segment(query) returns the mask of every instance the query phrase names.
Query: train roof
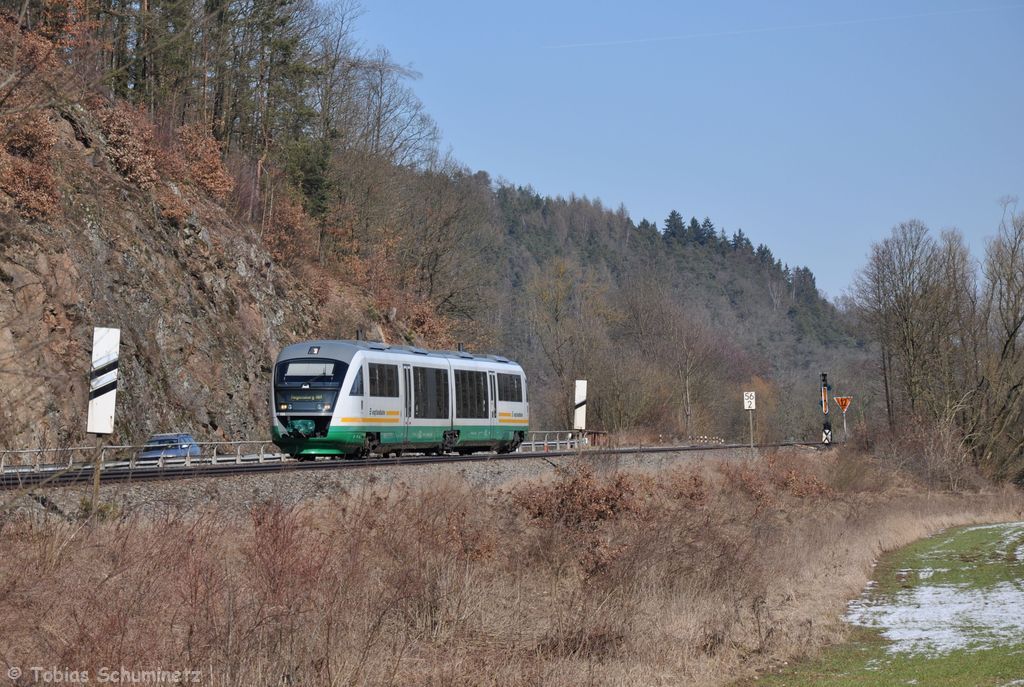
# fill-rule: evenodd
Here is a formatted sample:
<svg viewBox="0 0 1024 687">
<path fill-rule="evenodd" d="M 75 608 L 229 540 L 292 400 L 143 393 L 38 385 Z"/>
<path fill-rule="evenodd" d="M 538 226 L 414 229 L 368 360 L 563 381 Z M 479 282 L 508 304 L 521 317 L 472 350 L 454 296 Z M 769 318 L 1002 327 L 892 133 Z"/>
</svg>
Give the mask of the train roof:
<svg viewBox="0 0 1024 687">
<path fill-rule="evenodd" d="M 474 360 L 484 362 L 493 362 L 519 366 L 516 362 L 503 356 L 490 354 L 476 354 L 465 351 L 430 350 L 412 346 L 394 345 L 378 342 L 357 340 L 311 340 L 290 345 L 281 350 L 277 358 L 279 362 L 285 360 L 318 356 L 349 363 L 358 351 L 377 351 L 455 360 Z"/>
</svg>

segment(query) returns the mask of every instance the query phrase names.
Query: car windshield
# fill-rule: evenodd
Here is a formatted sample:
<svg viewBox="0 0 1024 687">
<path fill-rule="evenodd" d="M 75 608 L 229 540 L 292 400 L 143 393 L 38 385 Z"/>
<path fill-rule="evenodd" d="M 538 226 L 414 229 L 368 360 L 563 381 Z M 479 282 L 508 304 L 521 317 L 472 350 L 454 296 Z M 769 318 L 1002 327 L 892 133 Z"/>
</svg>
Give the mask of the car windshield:
<svg viewBox="0 0 1024 687">
<path fill-rule="evenodd" d="M 190 437 L 184 436 L 178 437 L 169 437 L 151 438 L 145 445 L 146 448 L 156 448 L 180 444 L 190 444 L 194 442 Z"/>
</svg>

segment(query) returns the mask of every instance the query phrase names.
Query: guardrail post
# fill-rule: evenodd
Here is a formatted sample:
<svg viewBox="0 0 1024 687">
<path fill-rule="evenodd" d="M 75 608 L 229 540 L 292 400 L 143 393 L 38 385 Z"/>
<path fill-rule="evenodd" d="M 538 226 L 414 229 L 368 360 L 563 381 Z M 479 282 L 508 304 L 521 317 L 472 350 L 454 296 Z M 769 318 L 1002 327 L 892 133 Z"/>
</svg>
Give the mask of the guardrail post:
<svg viewBox="0 0 1024 687">
<path fill-rule="evenodd" d="M 0 454 L 0 476 L 4 473 L 6 457 L 6 453 L 2 453 L 4 454 Z"/>
<path fill-rule="evenodd" d="M 260 444 L 259 448 L 258 457 L 258 462 L 263 464 L 264 460 L 264 445 Z"/>
<path fill-rule="evenodd" d="M 240 445 L 236 445 L 236 452 L 235 463 L 240 465 L 241 461 L 241 449 Z"/>
</svg>

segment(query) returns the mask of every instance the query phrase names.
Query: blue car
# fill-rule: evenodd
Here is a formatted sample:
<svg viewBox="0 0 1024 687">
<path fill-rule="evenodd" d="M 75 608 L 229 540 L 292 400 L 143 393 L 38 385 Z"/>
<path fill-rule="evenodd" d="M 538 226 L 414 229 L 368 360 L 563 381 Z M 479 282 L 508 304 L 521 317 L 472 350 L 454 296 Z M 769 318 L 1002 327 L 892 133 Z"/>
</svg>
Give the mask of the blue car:
<svg viewBox="0 0 1024 687">
<path fill-rule="evenodd" d="M 201 450 L 191 434 L 157 434 L 151 436 L 136 457 L 136 462 L 147 461 L 156 461 L 161 458 L 168 459 L 176 459 L 195 458 L 200 456 Z"/>
</svg>

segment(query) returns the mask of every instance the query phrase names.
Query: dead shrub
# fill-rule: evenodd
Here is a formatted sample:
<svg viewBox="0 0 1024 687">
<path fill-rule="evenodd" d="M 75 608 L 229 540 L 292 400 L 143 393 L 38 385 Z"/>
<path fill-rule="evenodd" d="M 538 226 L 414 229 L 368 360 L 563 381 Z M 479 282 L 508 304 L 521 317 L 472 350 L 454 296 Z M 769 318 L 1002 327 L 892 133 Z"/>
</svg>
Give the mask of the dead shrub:
<svg viewBox="0 0 1024 687">
<path fill-rule="evenodd" d="M 207 127 L 199 123 L 182 126 L 177 132 L 183 158 L 187 166 L 187 175 L 214 199 L 223 202 L 234 188 L 234 181 L 228 172 L 222 160 L 220 143 L 215 140 Z"/>
<path fill-rule="evenodd" d="M 516 501 L 529 515 L 531 519 L 548 526 L 557 524 L 577 531 L 592 531 L 603 521 L 612 519 L 622 514 L 635 513 L 638 505 L 635 499 L 635 485 L 633 479 L 625 473 L 619 473 L 611 479 L 598 480 L 588 466 L 578 464 L 560 472 L 559 478 L 552 483 L 534 485 L 522 488 L 514 494 Z"/>
<path fill-rule="evenodd" d="M 27 219 L 37 220 L 45 218 L 56 210 L 58 198 L 57 186 L 50 164 L 51 151 L 57 139 L 57 131 L 48 112 L 40 109 L 27 109 L 19 112 L 16 104 L 14 111 L 0 117 L 0 130 L 3 134 L 3 148 L 0 152 L 0 189 L 10 197 L 13 204 Z"/>
<path fill-rule="evenodd" d="M 891 471 L 886 474 L 877 459 L 872 455 L 863 451 L 842 448 L 835 450 L 827 469 L 827 483 L 838 493 L 850 494 L 865 493 L 880 493 L 888 487 L 896 486 L 892 483 L 896 477 Z"/>
<path fill-rule="evenodd" d="M 48 161 L 51 150 L 57 141 L 57 130 L 48 111 L 40 109 L 28 109 L 30 110 L 5 115 L 0 122 L 0 126 L 4 132 L 4 147 L 9 154 L 40 162 Z"/>
<path fill-rule="evenodd" d="M 317 239 L 313 221 L 304 210 L 301 200 L 294 194 L 286 189 L 282 189 L 275 199 L 269 215 L 264 218 L 265 229 L 262 234 L 264 244 L 276 261 L 291 265 L 315 259 L 317 252 Z"/>
<path fill-rule="evenodd" d="M 144 108 L 119 101 L 112 105 L 100 108 L 98 113 L 103 134 L 106 140 L 105 153 L 118 171 L 126 180 L 142 188 L 149 188 L 158 180 L 157 165 L 157 150 L 154 140 L 154 127 Z"/>
<path fill-rule="evenodd" d="M 739 464 L 724 464 L 719 469 L 731 488 L 751 498 L 756 506 L 756 511 L 772 506 L 777 498 L 783 494 L 802 499 L 826 499 L 835 497 L 835 491 L 818 476 L 809 469 L 805 460 L 788 456 L 784 457 L 777 453 L 768 453 L 758 462 Z"/>
<path fill-rule="evenodd" d="M 662 482 L 664 490 L 671 499 L 682 502 L 692 507 L 703 507 L 708 504 L 709 496 L 709 486 L 703 476 L 699 473 L 694 471 L 677 470 L 669 473 L 666 479 Z"/>
<path fill-rule="evenodd" d="M 720 466 L 719 470 L 725 479 L 726 488 L 744 495 L 752 499 L 755 505 L 755 512 L 758 512 L 774 504 L 773 484 L 763 470 L 746 464 L 737 464 L 727 463 Z"/>
<path fill-rule="evenodd" d="M 56 210 L 58 194 L 55 180 L 49 167 L 24 158 L 9 156 L 0 160 L 0 190 L 9 195 L 14 205 L 26 219 L 35 220 L 44 219 Z"/>
<path fill-rule="evenodd" d="M 154 198 L 159 208 L 159 212 L 161 217 L 171 222 L 176 226 L 180 227 L 184 225 L 190 214 L 189 206 L 178 189 L 169 184 L 158 184 L 153 191 Z"/>
</svg>

